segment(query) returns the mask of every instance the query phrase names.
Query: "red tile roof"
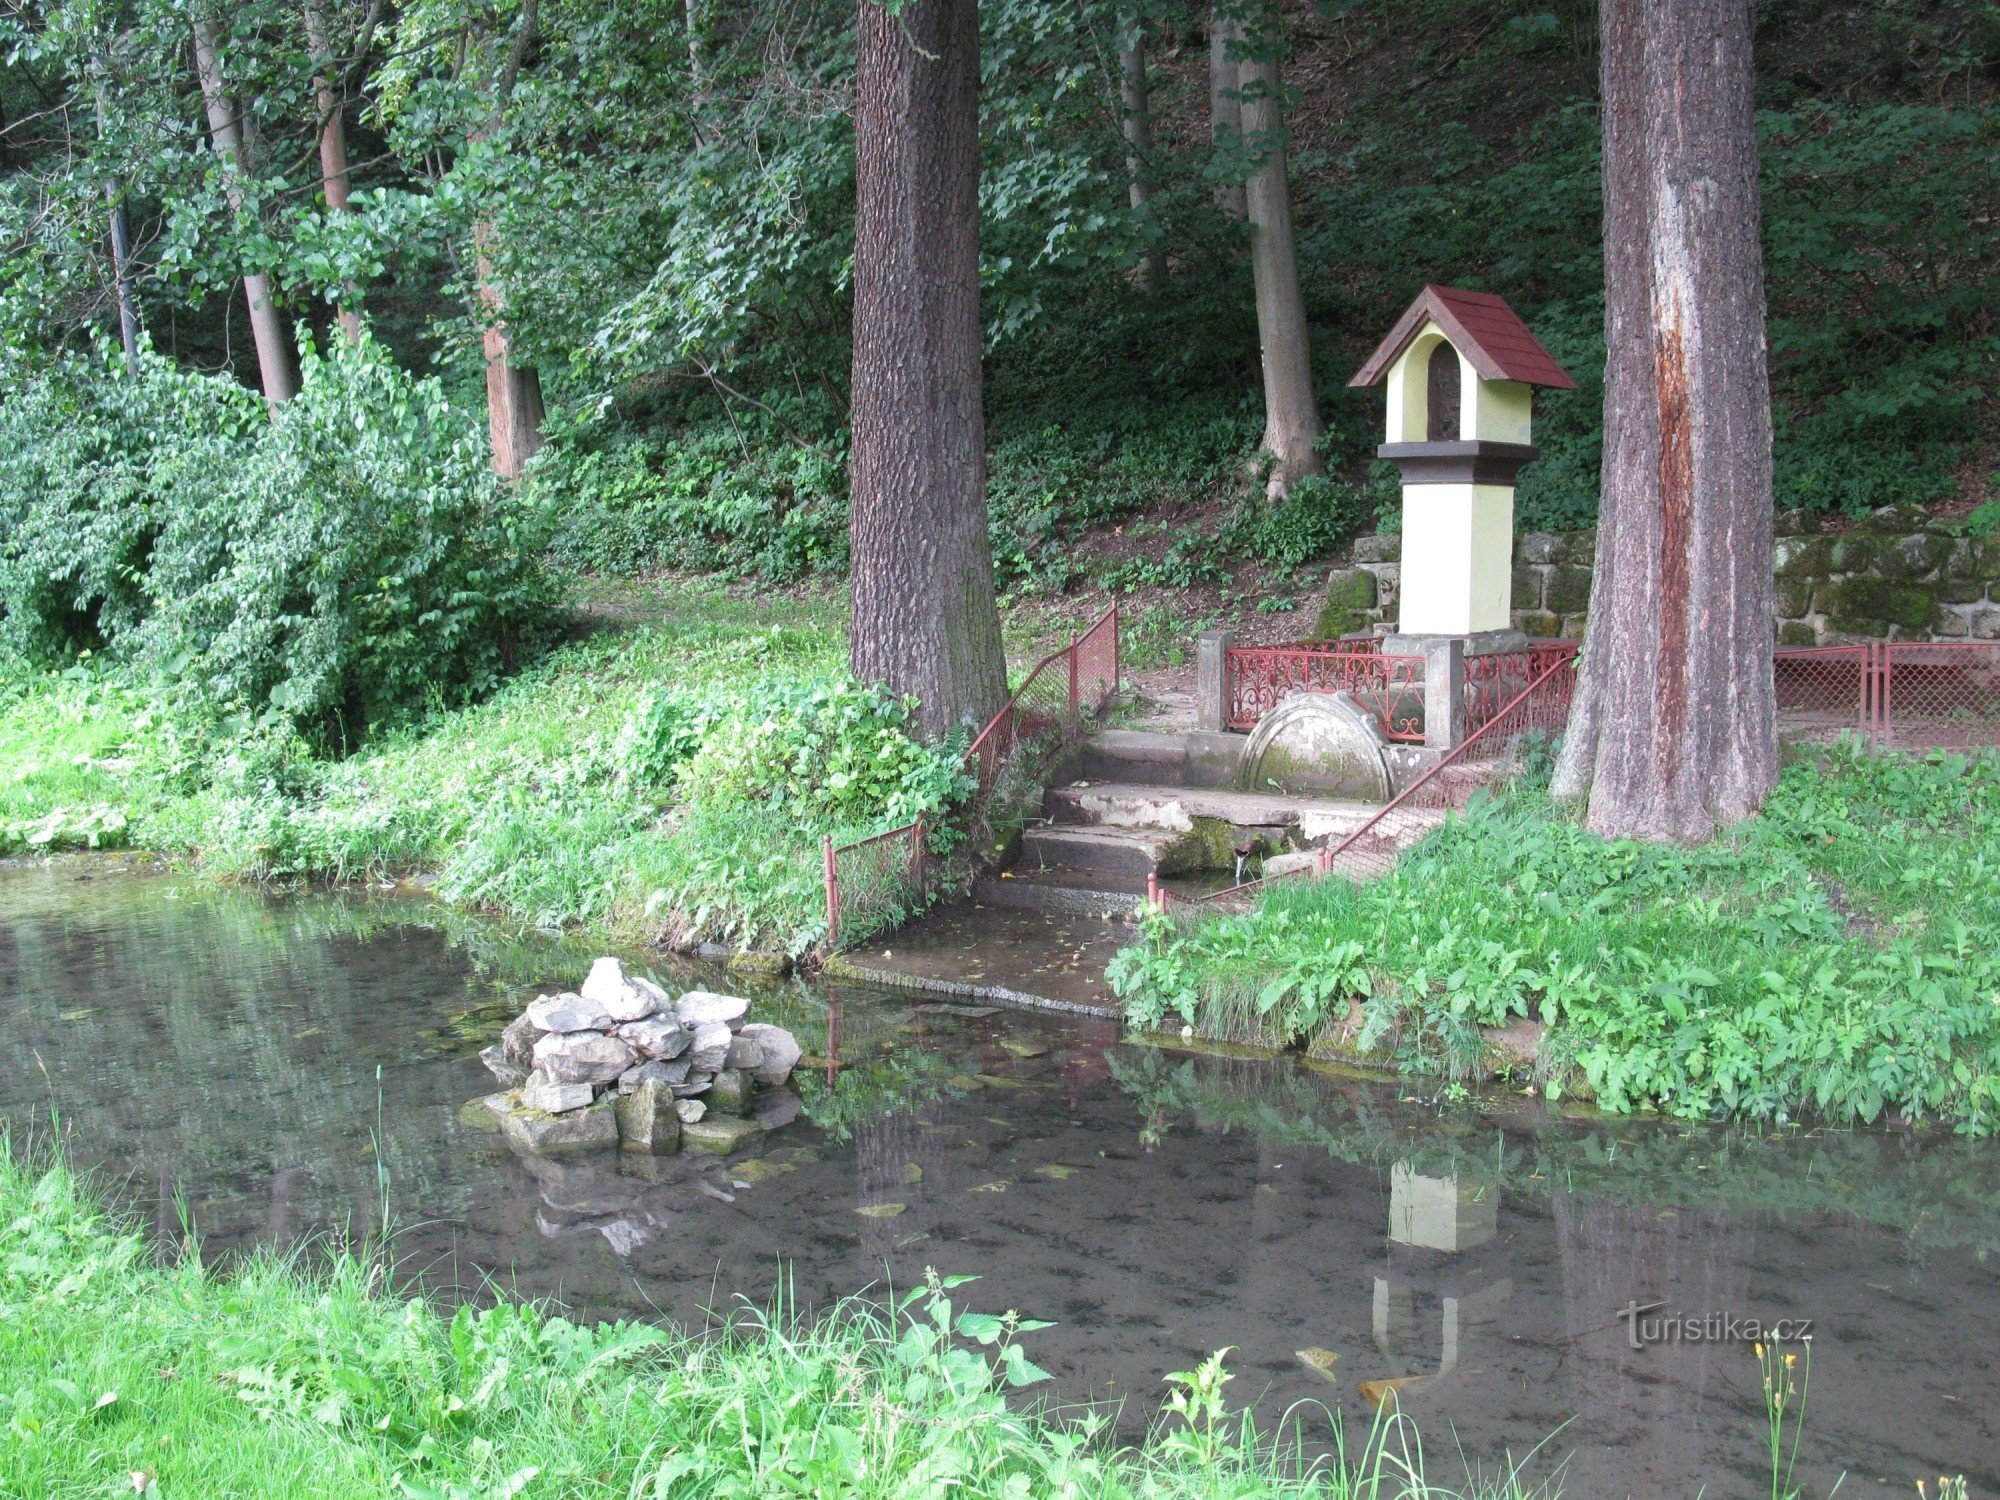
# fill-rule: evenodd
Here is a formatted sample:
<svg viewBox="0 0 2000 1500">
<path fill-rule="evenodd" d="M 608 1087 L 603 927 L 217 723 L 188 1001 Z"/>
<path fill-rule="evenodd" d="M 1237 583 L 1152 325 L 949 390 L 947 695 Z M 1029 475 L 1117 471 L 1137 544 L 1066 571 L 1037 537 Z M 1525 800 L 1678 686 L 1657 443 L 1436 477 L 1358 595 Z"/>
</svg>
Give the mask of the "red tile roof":
<svg viewBox="0 0 2000 1500">
<path fill-rule="evenodd" d="M 1511 380 L 1553 388 L 1574 389 L 1576 383 L 1555 361 L 1503 298 L 1493 294 L 1428 285 L 1349 383 L 1352 387 L 1377 384 L 1426 323 L 1433 321 L 1483 378 Z"/>
</svg>

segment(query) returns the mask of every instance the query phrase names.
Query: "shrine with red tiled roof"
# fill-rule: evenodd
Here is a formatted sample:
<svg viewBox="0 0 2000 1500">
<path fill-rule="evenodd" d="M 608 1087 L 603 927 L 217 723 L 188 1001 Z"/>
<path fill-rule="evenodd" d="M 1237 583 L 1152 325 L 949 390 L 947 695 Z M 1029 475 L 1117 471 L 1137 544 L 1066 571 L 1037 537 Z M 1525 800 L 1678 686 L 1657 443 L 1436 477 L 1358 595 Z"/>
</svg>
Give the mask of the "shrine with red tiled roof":
<svg viewBox="0 0 2000 1500">
<path fill-rule="evenodd" d="M 1460 656 L 1521 648 L 1526 642 L 1510 623 L 1515 475 L 1537 452 L 1531 442 L 1534 388 L 1574 389 L 1576 385 L 1501 296 L 1431 285 L 1425 287 L 1349 383 L 1356 387 L 1386 386 L 1385 441 L 1377 452 L 1402 470 L 1403 506 L 1400 618 L 1389 649 L 1427 655 L 1449 642 Z"/>
</svg>

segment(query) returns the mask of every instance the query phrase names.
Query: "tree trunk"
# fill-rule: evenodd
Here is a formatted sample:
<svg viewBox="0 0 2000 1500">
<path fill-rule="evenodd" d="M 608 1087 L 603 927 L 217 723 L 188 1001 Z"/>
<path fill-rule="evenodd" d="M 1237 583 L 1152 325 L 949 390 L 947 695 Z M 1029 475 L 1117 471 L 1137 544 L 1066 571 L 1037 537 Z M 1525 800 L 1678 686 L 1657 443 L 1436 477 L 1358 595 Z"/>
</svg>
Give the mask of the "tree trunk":
<svg viewBox="0 0 2000 1500">
<path fill-rule="evenodd" d="M 350 171 L 344 135 L 345 98 L 334 72 L 335 63 L 325 18 L 318 0 L 307 5 L 305 16 L 308 39 L 315 61 L 314 87 L 319 121 L 318 143 L 324 196 L 329 215 L 351 212 Z M 361 317 L 355 305 L 356 289 L 346 285 L 337 314 L 347 343 L 358 344 L 362 333 Z"/>
<path fill-rule="evenodd" d="M 1122 18 L 1123 44 L 1120 49 L 1121 115 L 1122 131 L 1127 144 L 1127 164 L 1130 205 L 1142 219 L 1141 228 L 1151 236 L 1156 229 L 1146 211 L 1153 195 L 1148 166 L 1152 145 L 1143 27 L 1136 13 Z M 1164 253 L 1158 238 L 1150 238 L 1137 267 L 1137 283 L 1143 291 L 1159 286 L 1164 274 Z"/>
<path fill-rule="evenodd" d="M 856 676 L 919 698 L 921 729 L 933 736 L 989 717 L 1006 697 L 1006 673 L 994 588 L 986 506 L 979 297 L 978 13 L 976 0 L 913 0 L 894 15 L 872 0 L 860 0 L 856 100 L 856 187 L 851 466 L 851 663 Z"/>
<path fill-rule="evenodd" d="M 543 445 L 541 430 L 545 411 L 537 370 L 515 359 L 511 335 L 503 319 L 504 297 L 492 258 L 497 232 L 491 218 L 479 218 L 473 228 L 477 300 L 486 324 L 482 340 L 488 400 L 491 467 L 498 477 L 511 481 L 521 478 L 526 464 Z M 500 121 L 527 57 L 539 44 L 539 0 L 523 0 L 516 30 L 492 89 L 493 114 L 486 127 L 470 135 L 473 142 L 485 140 Z"/>
<path fill-rule="evenodd" d="M 1601 512 L 1582 676 L 1555 782 L 1557 796 L 1588 800 L 1587 825 L 1605 834 L 1695 842 L 1755 812 L 1776 780 L 1771 446 L 1748 0 L 1693 0 L 1667 7 L 1644 0 L 1603 0 L 1602 31 L 1607 362 Z"/>
<path fill-rule="evenodd" d="M 1218 5 L 1211 13 L 1210 38 L 1210 100 L 1212 141 L 1219 151 L 1232 155 L 1239 150 L 1244 125 L 1240 93 L 1240 51 L 1245 36 L 1241 20 Z M 1243 182 L 1232 180 L 1217 185 L 1216 204 L 1230 217 L 1240 220 L 1246 216 L 1246 192 Z"/>
<path fill-rule="evenodd" d="M 111 200 L 109 215 L 109 235 L 115 294 L 119 317 L 122 350 L 128 374 L 137 374 L 139 323 L 131 275 L 129 218 L 125 204 L 118 198 L 116 188 L 107 188 L 107 195 Z"/>
<path fill-rule="evenodd" d="M 1258 163 L 1246 185 L 1246 209 L 1252 228 L 1251 249 L 1267 420 L 1261 447 L 1274 458 L 1266 494 L 1280 498 L 1296 480 L 1324 469 L 1314 445 L 1323 431 L 1312 382 L 1308 328 L 1298 274 L 1287 166 L 1281 79 L 1275 41 L 1267 39 L 1241 64 L 1243 128 Z"/>
<path fill-rule="evenodd" d="M 225 190 L 232 209 L 240 214 L 244 200 L 240 182 L 250 174 L 250 164 L 235 104 L 226 94 L 220 63 L 215 24 L 199 14 L 193 21 L 197 70 L 214 148 L 225 164 Z M 296 379 L 292 369 L 290 342 L 275 302 L 271 278 L 264 272 L 247 272 L 243 277 L 263 391 L 273 412 L 296 393 Z"/>
</svg>

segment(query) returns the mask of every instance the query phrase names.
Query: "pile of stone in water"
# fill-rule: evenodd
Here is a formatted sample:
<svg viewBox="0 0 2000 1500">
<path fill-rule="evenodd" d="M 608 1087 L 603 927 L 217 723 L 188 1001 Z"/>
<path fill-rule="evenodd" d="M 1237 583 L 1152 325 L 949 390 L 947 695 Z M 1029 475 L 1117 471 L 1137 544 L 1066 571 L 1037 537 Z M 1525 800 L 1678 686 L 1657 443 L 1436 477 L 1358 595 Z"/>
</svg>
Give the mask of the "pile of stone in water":
<svg viewBox="0 0 2000 1500">
<path fill-rule="evenodd" d="M 597 959 L 579 991 L 540 996 L 479 1056 L 507 1091 L 481 1101 L 493 1110 L 509 1143 L 532 1156 L 554 1156 L 618 1146 L 627 1151 L 660 1157 L 686 1149 L 713 1155 L 729 1154 L 761 1138 L 768 1121 L 790 1119 L 797 1110 L 762 1108 L 750 1119 L 757 1092 L 783 1089 L 802 1052 L 792 1033 L 779 1026 L 746 1022 L 748 1000 L 699 990 L 672 999 L 657 983 L 626 973 L 619 959 Z"/>
</svg>

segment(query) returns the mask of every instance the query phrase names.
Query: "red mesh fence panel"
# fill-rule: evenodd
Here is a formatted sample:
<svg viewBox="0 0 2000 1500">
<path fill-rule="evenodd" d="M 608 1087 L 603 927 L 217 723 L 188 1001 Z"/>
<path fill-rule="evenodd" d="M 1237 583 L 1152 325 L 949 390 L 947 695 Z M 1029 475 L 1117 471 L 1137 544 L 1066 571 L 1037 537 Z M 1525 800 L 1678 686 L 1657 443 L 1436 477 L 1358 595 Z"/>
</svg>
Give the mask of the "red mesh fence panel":
<svg viewBox="0 0 2000 1500">
<path fill-rule="evenodd" d="M 1887 642 L 1875 646 L 1874 730 L 1879 738 L 1892 747 L 1970 749 L 2000 744 L 2000 642 Z"/>
<path fill-rule="evenodd" d="M 1773 666 L 1776 699 L 1782 731 L 1788 736 L 1807 739 L 1832 738 L 1841 733 L 1862 728 L 1870 718 L 1874 690 L 1873 645 L 1865 644 L 1819 648 L 1786 648 L 1775 652 Z"/>
<path fill-rule="evenodd" d="M 1284 698 L 1295 691 L 1348 692 L 1376 719 L 1385 738 L 1401 742 L 1422 742 L 1424 658 L 1412 655 L 1389 655 L 1378 650 L 1346 650 L 1347 641 L 1332 646 L 1308 644 L 1231 648 L 1225 655 L 1226 722 L 1231 729 L 1250 730 Z"/>
<path fill-rule="evenodd" d="M 973 741 L 962 764 L 975 783 L 964 813 L 974 825 L 983 821 L 997 790 L 1042 772 L 1091 715 L 1116 693 L 1119 680 L 1119 610 L 1116 604 L 1064 649 L 1043 658 Z M 921 821 L 839 845 L 826 839 L 823 850 L 829 948 L 894 925 L 926 903 L 938 871 L 927 853 L 927 831 Z"/>
</svg>

